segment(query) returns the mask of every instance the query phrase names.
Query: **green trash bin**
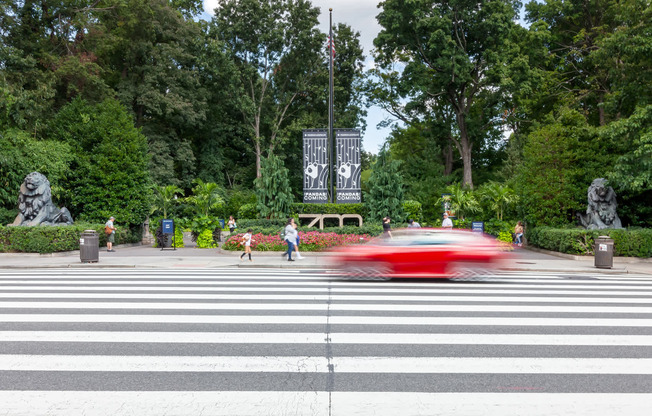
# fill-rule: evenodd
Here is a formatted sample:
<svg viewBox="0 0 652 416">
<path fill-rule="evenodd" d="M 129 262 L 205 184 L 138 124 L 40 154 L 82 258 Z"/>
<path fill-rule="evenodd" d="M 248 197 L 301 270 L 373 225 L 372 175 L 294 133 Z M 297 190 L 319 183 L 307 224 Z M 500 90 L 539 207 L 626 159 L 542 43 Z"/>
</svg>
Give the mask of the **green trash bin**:
<svg viewBox="0 0 652 416">
<path fill-rule="evenodd" d="M 92 263 L 99 261 L 99 237 L 98 233 L 94 230 L 86 230 L 81 233 L 80 240 L 80 258 L 82 263 Z"/>
<path fill-rule="evenodd" d="M 613 265 L 614 240 L 607 236 L 600 236 L 595 240 L 594 253 L 594 264 L 596 268 L 604 268 L 611 269 Z"/>
</svg>

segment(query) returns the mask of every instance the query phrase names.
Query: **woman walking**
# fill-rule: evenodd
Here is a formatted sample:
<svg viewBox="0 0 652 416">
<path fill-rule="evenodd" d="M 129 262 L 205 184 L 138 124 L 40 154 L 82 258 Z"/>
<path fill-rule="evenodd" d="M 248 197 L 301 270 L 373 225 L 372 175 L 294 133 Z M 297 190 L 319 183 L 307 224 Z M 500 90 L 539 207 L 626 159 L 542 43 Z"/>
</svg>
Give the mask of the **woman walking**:
<svg viewBox="0 0 652 416">
<path fill-rule="evenodd" d="M 243 234 L 241 245 L 244 244 L 245 252 L 241 255 L 240 260 L 242 261 L 244 256 L 248 253 L 249 261 L 251 262 L 253 261 L 251 255 L 251 249 L 252 235 L 252 229 L 248 229 L 247 233 Z"/>
</svg>

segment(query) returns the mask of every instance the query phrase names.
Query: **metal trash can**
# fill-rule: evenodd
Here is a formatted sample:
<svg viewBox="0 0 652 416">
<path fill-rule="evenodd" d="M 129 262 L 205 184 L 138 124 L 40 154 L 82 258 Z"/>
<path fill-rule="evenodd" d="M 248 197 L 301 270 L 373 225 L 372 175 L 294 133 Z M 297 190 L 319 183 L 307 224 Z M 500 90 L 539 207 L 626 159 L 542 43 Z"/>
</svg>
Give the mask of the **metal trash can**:
<svg viewBox="0 0 652 416">
<path fill-rule="evenodd" d="M 596 268 L 606 268 L 611 269 L 613 266 L 614 240 L 607 236 L 600 236 L 595 240 L 594 253 L 594 264 Z"/>
<path fill-rule="evenodd" d="M 98 233 L 94 230 L 86 230 L 81 233 L 80 240 L 80 258 L 82 263 L 97 262 L 99 261 L 99 237 Z"/>
</svg>

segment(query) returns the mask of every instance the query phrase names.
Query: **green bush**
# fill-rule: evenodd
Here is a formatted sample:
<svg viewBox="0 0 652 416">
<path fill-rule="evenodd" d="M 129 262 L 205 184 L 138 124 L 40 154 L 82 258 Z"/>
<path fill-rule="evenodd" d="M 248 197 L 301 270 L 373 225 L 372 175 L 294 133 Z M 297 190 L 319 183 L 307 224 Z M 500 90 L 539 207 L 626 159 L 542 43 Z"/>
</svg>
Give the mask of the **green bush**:
<svg viewBox="0 0 652 416">
<path fill-rule="evenodd" d="M 356 214 L 361 215 L 364 220 L 366 213 L 364 205 L 360 203 L 344 204 L 334 204 L 336 203 L 318 204 L 295 203 L 291 205 L 291 212 L 297 214 Z"/>
<path fill-rule="evenodd" d="M 218 246 L 215 242 L 213 236 L 213 231 L 209 229 L 205 229 L 207 230 L 202 231 L 197 238 L 197 247 L 200 248 L 214 248 Z"/>
<path fill-rule="evenodd" d="M 614 255 L 647 258 L 652 257 L 652 229 L 639 229 L 619 230 L 613 229 L 595 230 L 573 229 L 564 229 L 545 227 L 538 227 L 533 229 L 526 229 L 526 236 L 528 244 L 548 250 L 571 254 L 593 254 L 595 239 L 602 235 L 609 235 L 614 241 Z"/>
<path fill-rule="evenodd" d="M 91 224 L 77 223 L 69 226 L 41 226 L 29 227 L 25 226 L 13 227 L 0 227 L 0 251 L 9 252 L 47 253 L 78 250 L 80 244 L 79 240 L 82 232 L 86 230 L 95 230 L 99 236 L 99 247 L 106 246 L 106 235 L 104 231 L 104 224 Z M 118 228 L 115 235 L 115 244 L 135 243 L 141 241 L 140 229 Z"/>
<path fill-rule="evenodd" d="M 248 219 L 258 219 L 259 215 L 256 205 L 257 204 L 250 203 L 246 204 L 243 204 L 238 211 L 237 216 L 237 220 Z"/>
<path fill-rule="evenodd" d="M 422 204 L 420 202 L 413 200 L 405 200 L 403 203 L 403 211 L 405 212 L 408 219 L 412 219 L 418 222 L 421 222 L 423 218 Z"/>
</svg>

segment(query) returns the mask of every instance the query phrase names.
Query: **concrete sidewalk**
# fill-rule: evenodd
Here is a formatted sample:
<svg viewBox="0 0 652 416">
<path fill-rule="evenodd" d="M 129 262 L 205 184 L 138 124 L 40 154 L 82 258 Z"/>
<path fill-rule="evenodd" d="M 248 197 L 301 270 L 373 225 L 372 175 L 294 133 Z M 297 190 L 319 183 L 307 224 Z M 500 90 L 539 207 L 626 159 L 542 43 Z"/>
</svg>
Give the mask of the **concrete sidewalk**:
<svg viewBox="0 0 652 416">
<path fill-rule="evenodd" d="M 149 246 L 135 245 L 137 246 L 115 246 L 115 252 L 108 253 L 104 247 L 100 249 L 98 263 L 81 263 L 80 258 L 80 251 L 39 255 L 32 253 L 0 253 L 0 268 L 7 269 L 60 268 L 85 268 L 89 269 L 104 268 L 211 268 L 234 267 L 252 268 L 263 267 L 290 268 L 327 268 L 333 266 L 332 254 L 324 253 L 303 252 L 304 259 L 290 262 L 283 258 L 279 252 L 252 252 L 252 263 L 247 260 L 241 261 L 239 257 L 241 253 L 214 249 L 183 248 L 163 250 Z M 513 271 L 601 274 L 643 274 L 652 275 L 652 259 L 615 258 L 613 269 L 599 269 L 594 267 L 594 259 L 590 256 L 571 256 L 539 250 L 519 249 L 512 253 L 504 266 L 504 270 Z"/>
</svg>

